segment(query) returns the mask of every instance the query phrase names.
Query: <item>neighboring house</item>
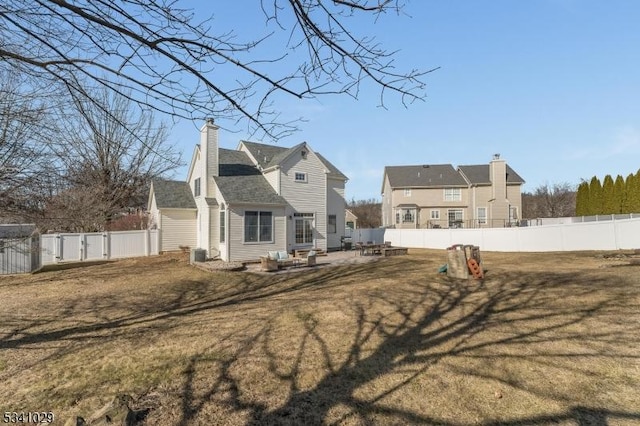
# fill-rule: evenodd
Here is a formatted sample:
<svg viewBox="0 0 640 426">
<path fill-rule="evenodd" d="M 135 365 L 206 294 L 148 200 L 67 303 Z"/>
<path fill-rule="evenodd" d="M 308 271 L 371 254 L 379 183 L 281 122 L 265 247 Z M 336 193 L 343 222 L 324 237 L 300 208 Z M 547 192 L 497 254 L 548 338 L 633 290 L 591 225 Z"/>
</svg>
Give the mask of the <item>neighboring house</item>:
<svg viewBox="0 0 640 426">
<path fill-rule="evenodd" d="M 348 228 L 353 229 L 357 229 L 357 222 L 358 218 L 351 210 L 347 209 L 345 211 L 345 226 Z"/>
<path fill-rule="evenodd" d="M 450 164 L 403 166 L 385 166 L 382 187 L 382 214 L 383 226 L 401 228 L 431 228 L 488 227 L 509 226 L 515 224 L 521 210 L 521 186 L 524 181 L 497 153 L 489 164 L 460 166 L 456 169 Z"/>
<path fill-rule="evenodd" d="M 163 251 L 177 250 L 181 246 L 205 249 L 209 257 L 218 257 L 226 261 L 255 259 L 271 250 L 286 250 L 290 252 L 296 249 L 313 248 L 325 250 L 340 248 L 345 226 L 345 185 L 348 178 L 305 142 L 289 148 L 246 141 L 241 141 L 235 151 L 218 147 L 218 128 L 211 119 L 201 128 L 201 142 L 194 150 L 186 182 L 154 180 L 150 189 L 149 206 L 151 221 L 161 230 Z"/>
</svg>

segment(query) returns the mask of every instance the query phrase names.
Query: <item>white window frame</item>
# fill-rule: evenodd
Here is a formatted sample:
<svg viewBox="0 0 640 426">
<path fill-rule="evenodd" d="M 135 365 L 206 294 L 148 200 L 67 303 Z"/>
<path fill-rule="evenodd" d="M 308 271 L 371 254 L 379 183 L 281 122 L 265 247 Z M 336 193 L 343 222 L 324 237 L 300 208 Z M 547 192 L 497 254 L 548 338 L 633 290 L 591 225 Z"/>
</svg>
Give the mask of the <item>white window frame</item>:
<svg viewBox="0 0 640 426">
<path fill-rule="evenodd" d="M 294 222 L 294 240 L 296 245 L 309 245 L 313 244 L 314 240 L 315 230 L 315 215 L 312 213 L 298 213 L 293 214 Z M 302 224 L 302 233 L 298 235 L 298 223 Z"/>
<path fill-rule="evenodd" d="M 443 193 L 444 202 L 445 201 L 461 201 L 462 197 L 461 196 L 462 192 L 462 188 L 444 188 Z"/>
<path fill-rule="evenodd" d="M 307 183 L 308 181 L 308 174 L 305 172 L 294 172 L 294 181 L 300 183 Z"/>
<path fill-rule="evenodd" d="M 430 210 L 430 219 L 433 220 L 440 220 L 440 210 Z"/>
<path fill-rule="evenodd" d="M 272 211 L 247 210 L 244 212 L 243 219 L 244 223 L 243 224 L 243 242 L 246 244 L 263 244 L 274 243 L 275 230 L 274 223 L 275 216 Z M 257 241 L 247 241 L 247 225 L 246 221 L 247 213 L 257 213 L 258 220 L 257 229 Z M 262 223 L 262 218 L 263 214 L 265 216 L 269 215 L 271 218 L 271 223 L 267 225 L 270 226 L 270 240 L 261 240 L 261 227 L 266 225 Z"/>
<path fill-rule="evenodd" d="M 447 209 L 447 219 L 448 227 L 451 227 L 452 222 L 450 216 L 451 212 L 460 212 L 459 219 L 457 213 L 454 217 L 454 222 L 458 222 L 458 221 L 462 222 L 462 225 L 464 225 L 464 209 L 458 208 Z"/>
<path fill-rule="evenodd" d="M 225 243 L 226 237 L 226 211 L 224 210 L 220 210 L 219 215 L 219 221 L 220 219 L 219 227 L 219 231 L 220 233 L 219 238 L 219 242 L 221 243 Z"/>
<path fill-rule="evenodd" d="M 406 223 L 415 223 L 416 219 L 416 209 L 410 208 L 403 208 L 402 207 L 400 217 L 401 215 L 401 221 L 403 224 Z M 406 219 L 409 218 L 410 220 Z"/>
<path fill-rule="evenodd" d="M 197 197 L 201 196 L 201 178 L 199 177 L 194 180 L 194 197 Z"/>
<path fill-rule="evenodd" d="M 478 224 L 482 225 L 483 224 L 487 224 L 487 211 L 488 211 L 487 207 L 477 207 L 476 216 L 478 223 Z M 479 211 L 483 211 L 484 213 L 482 216 Z"/>
<path fill-rule="evenodd" d="M 412 194 L 411 188 L 405 188 L 404 191 L 404 196 L 406 197 L 410 197 Z"/>
<path fill-rule="evenodd" d="M 327 222 L 327 233 L 330 234 L 336 234 L 337 232 L 337 215 L 328 215 Z"/>
</svg>

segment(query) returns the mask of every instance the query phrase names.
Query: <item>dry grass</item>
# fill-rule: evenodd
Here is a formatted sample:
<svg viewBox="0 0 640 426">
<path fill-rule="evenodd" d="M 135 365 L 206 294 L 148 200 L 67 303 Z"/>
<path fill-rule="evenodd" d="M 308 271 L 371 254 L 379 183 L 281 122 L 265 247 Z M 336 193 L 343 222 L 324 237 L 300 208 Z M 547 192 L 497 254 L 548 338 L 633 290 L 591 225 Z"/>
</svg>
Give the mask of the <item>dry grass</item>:
<svg viewBox="0 0 640 426">
<path fill-rule="evenodd" d="M 613 267 L 614 261 L 594 258 L 594 253 L 514 254 L 483 253 L 488 276 L 484 282 L 449 280 L 435 271 L 447 259 L 442 251 L 411 251 L 409 256 L 384 259 L 377 263 L 325 268 L 300 274 L 269 276 L 245 273 L 207 273 L 190 267 L 178 258 L 155 257 L 31 275 L 0 278 L 0 410 L 53 410 L 61 423 L 75 414 L 88 415 L 119 393 L 130 393 L 140 404 L 154 407 L 146 422 L 153 425 L 230 424 L 442 424 L 447 425 L 640 424 L 640 267 Z"/>
</svg>

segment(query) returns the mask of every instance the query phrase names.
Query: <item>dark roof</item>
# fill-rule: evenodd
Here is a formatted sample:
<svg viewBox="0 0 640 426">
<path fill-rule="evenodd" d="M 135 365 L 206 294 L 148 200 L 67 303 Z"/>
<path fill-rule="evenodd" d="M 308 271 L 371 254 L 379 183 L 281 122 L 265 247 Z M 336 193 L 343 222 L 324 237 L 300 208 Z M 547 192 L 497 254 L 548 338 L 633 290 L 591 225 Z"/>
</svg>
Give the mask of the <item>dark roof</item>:
<svg viewBox="0 0 640 426">
<path fill-rule="evenodd" d="M 484 165 L 475 165 L 459 166 L 459 170 L 467 177 L 471 184 L 479 185 L 482 184 L 491 184 L 490 177 L 490 166 L 486 164 Z M 508 165 L 506 165 L 507 179 L 507 184 L 523 184 L 524 180 Z"/>
<path fill-rule="evenodd" d="M 223 176 L 213 177 L 216 183 L 225 200 L 228 204 L 239 203 L 262 204 L 269 204 L 286 205 L 286 201 L 279 195 L 275 191 L 262 175 L 256 175 L 230 176 Z"/>
<path fill-rule="evenodd" d="M 196 209 L 196 204 L 192 194 L 191 188 L 187 182 L 183 181 L 164 180 L 160 179 L 154 179 L 152 182 L 157 206 L 159 209 L 164 208 L 173 208 Z"/>
<path fill-rule="evenodd" d="M 219 176 L 233 176 L 256 175 L 260 175 L 261 173 L 255 166 L 249 157 L 245 152 L 219 148 Z"/>
<path fill-rule="evenodd" d="M 0 238 L 19 238 L 26 237 L 30 236 L 36 232 L 36 224 L 0 224 Z"/>
<path fill-rule="evenodd" d="M 304 142 L 293 147 L 287 148 L 270 145 L 247 141 L 242 141 L 242 142 L 256 160 L 262 169 L 266 169 L 270 167 L 277 166 L 293 152 L 306 143 Z M 344 179 L 348 178 L 334 165 L 323 156 L 317 152 L 315 153 L 323 164 L 328 170 L 330 175 Z"/>
<path fill-rule="evenodd" d="M 335 166 L 323 156 L 320 153 L 316 152 L 315 154 L 317 155 L 320 160 L 325 166 L 329 171 L 329 174 L 332 176 L 343 179 L 348 179 L 346 175 L 345 175 Z"/>
<path fill-rule="evenodd" d="M 287 148 L 270 145 L 247 141 L 242 141 L 251 154 L 256 160 L 260 166 L 264 169 L 278 165 L 292 152 L 302 144 L 300 144 L 290 148 Z"/>
<path fill-rule="evenodd" d="M 451 164 L 439 164 L 437 165 L 390 166 L 385 167 L 385 174 L 388 176 L 391 187 L 396 188 L 427 187 L 466 187 L 467 183 L 458 171 L 455 170 Z"/>
<path fill-rule="evenodd" d="M 265 204 L 274 204 L 283 205 L 287 202 L 280 196 L 276 192 L 273 188 L 267 181 L 262 174 L 254 165 L 249 157 L 245 152 L 225 149 L 219 149 L 219 177 L 213 177 L 227 204 L 240 203 Z"/>
</svg>

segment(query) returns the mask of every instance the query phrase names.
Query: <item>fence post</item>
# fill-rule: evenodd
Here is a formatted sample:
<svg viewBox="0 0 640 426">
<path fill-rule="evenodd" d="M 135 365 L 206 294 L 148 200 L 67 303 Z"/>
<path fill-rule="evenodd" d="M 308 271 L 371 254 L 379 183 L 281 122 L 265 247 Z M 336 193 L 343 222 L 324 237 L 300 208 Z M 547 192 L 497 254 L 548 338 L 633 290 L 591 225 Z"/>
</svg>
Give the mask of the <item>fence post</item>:
<svg viewBox="0 0 640 426">
<path fill-rule="evenodd" d="M 103 238 L 104 244 L 104 254 L 107 260 L 110 260 L 111 256 L 110 249 L 110 232 L 108 231 L 104 233 L 104 240 Z"/>
<path fill-rule="evenodd" d="M 150 254 L 150 233 L 148 229 L 144 231 L 144 244 L 145 256 L 149 256 Z"/>
<path fill-rule="evenodd" d="M 54 250 L 55 263 L 59 263 L 61 261 L 62 253 L 62 239 L 60 234 L 58 232 L 55 237 L 56 243 L 54 244 L 55 252 Z"/>
<path fill-rule="evenodd" d="M 107 246 L 107 236 L 106 232 L 103 232 L 102 235 L 102 255 L 103 259 L 107 260 L 108 259 Z"/>
</svg>

